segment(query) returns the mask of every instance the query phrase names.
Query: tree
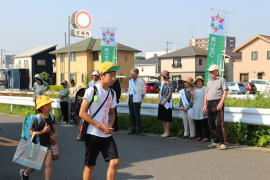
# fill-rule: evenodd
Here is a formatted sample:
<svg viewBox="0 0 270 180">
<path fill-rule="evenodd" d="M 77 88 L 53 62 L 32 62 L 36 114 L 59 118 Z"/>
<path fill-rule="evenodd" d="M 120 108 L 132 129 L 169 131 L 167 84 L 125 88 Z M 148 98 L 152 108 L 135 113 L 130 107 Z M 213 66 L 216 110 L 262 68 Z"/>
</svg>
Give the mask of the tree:
<svg viewBox="0 0 270 180">
<path fill-rule="evenodd" d="M 145 57 L 143 56 L 137 56 L 136 55 L 135 60 L 145 60 Z"/>
<path fill-rule="evenodd" d="M 40 73 L 40 74 L 43 80 L 47 82 L 49 78 L 49 76 L 47 72 L 44 72 Z"/>
</svg>

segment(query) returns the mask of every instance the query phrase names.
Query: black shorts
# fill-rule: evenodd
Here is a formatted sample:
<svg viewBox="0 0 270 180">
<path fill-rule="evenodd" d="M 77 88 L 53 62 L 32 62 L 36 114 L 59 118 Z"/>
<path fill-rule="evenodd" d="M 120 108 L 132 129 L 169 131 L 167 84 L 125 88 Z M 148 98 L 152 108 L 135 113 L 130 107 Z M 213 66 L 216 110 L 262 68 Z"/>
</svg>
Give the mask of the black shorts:
<svg viewBox="0 0 270 180">
<path fill-rule="evenodd" d="M 86 135 L 85 144 L 85 165 L 88 166 L 95 166 L 96 164 L 96 160 L 99 153 L 101 150 L 105 162 L 107 162 L 113 159 L 117 159 L 119 158 L 117 149 L 116 144 L 112 136 L 105 138 L 88 134 Z"/>
</svg>

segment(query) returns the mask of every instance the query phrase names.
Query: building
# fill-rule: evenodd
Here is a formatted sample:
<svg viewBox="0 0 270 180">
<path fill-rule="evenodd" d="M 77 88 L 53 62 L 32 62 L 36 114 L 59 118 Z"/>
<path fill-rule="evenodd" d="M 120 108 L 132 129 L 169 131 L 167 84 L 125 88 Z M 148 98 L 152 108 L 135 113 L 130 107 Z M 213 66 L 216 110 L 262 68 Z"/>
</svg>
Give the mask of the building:
<svg viewBox="0 0 270 180">
<path fill-rule="evenodd" d="M 13 63 L 13 56 L 15 55 L 1 55 L 0 58 L 0 69 L 8 69 Z"/>
<path fill-rule="evenodd" d="M 170 73 L 171 79 L 174 80 L 184 79 L 184 78 L 189 76 L 193 78 L 194 78 L 199 75 L 203 75 L 204 77 L 205 68 L 207 56 L 207 50 L 195 46 L 191 46 L 189 47 L 183 48 L 161 56 L 159 56 L 158 61 L 158 72 L 160 72 L 164 70 L 168 70 Z"/>
<path fill-rule="evenodd" d="M 157 54 L 155 54 L 154 57 L 149 58 L 144 60 L 135 60 L 135 67 L 139 69 L 139 77 L 146 81 L 155 81 L 159 75 L 157 72 L 157 68 L 158 58 Z"/>
<path fill-rule="evenodd" d="M 15 69 L 19 70 L 18 72 L 22 71 L 24 69 L 29 70 L 26 72 L 29 72 L 29 76 L 24 78 L 29 80 L 28 86 L 30 90 L 31 89 L 34 83 L 34 75 L 39 73 L 44 72 L 48 73 L 53 79 L 53 62 L 55 59 L 55 55 L 51 54 L 50 53 L 50 52 L 55 50 L 57 45 L 43 45 L 45 46 L 40 46 L 26 51 L 22 53 L 15 56 L 14 55 L 14 60 L 13 64 L 9 69 Z"/>
<path fill-rule="evenodd" d="M 234 62 L 239 61 L 241 60 L 242 56 L 242 54 L 238 52 L 233 52 L 233 49 L 228 48 L 225 52 L 224 65 L 225 72 L 224 73 L 224 77 L 228 82 L 232 82 L 234 78 L 234 72 L 233 70 L 234 66 Z"/>
<path fill-rule="evenodd" d="M 234 52 L 238 53 L 242 53 L 242 59 L 234 62 L 233 67 L 233 80 L 238 82 L 242 82 L 248 81 L 254 79 L 259 79 L 270 80 L 270 36 L 262 35 L 257 35 L 251 39 L 243 44 L 239 47 L 234 50 Z"/>
<path fill-rule="evenodd" d="M 90 38 L 86 39 L 70 45 L 71 58 L 70 67 L 70 79 L 74 79 L 78 85 L 82 86 L 86 86 L 88 80 L 90 80 L 91 74 L 93 71 L 98 69 L 101 61 L 101 54 L 100 49 L 101 43 L 100 39 Z M 142 52 L 138 50 L 119 43 L 117 45 L 117 64 L 121 67 L 118 72 L 118 76 L 122 77 L 120 81 L 122 88 L 126 88 L 128 85 L 128 80 L 126 77 L 130 76 L 130 71 L 134 66 L 134 57 L 135 53 Z M 63 48 L 59 49 L 52 52 L 51 53 L 56 55 L 56 82 L 59 86 L 62 80 L 68 80 L 68 47 Z"/>
<path fill-rule="evenodd" d="M 168 52 L 166 51 L 157 51 L 145 52 L 145 59 L 148 59 L 153 57 L 157 55 L 158 56 L 160 56 L 166 54 L 170 52 L 172 52 L 172 50 L 168 50 Z"/>
<path fill-rule="evenodd" d="M 191 39 L 189 43 L 190 43 L 190 46 L 195 46 L 203 48 L 208 49 L 208 38 L 194 38 L 192 39 Z M 235 48 L 236 41 L 235 37 L 233 37 L 227 36 L 226 39 L 226 49 L 231 49 Z"/>
</svg>

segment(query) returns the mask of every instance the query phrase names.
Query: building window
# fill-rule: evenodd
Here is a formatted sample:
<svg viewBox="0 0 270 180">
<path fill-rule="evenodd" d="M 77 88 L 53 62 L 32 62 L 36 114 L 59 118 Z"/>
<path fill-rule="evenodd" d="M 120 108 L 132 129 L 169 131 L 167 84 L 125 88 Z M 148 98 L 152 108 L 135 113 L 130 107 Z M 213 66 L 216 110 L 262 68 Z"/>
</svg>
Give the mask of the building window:
<svg viewBox="0 0 270 180">
<path fill-rule="evenodd" d="M 270 60 L 270 51 L 267 51 L 267 59 Z"/>
<path fill-rule="evenodd" d="M 175 81 L 180 80 L 180 76 L 179 75 L 177 76 L 172 76 L 172 81 Z"/>
<path fill-rule="evenodd" d="M 61 78 L 60 76 L 61 82 L 64 80 L 64 73 L 61 73 Z"/>
<path fill-rule="evenodd" d="M 77 82 L 76 77 L 76 73 L 71 73 L 70 76 L 70 81 L 72 79 L 76 82 Z"/>
<path fill-rule="evenodd" d="M 203 66 L 202 59 L 199 59 L 199 63 L 200 67 L 202 64 Z"/>
<path fill-rule="evenodd" d="M 252 51 L 251 54 L 252 57 L 250 58 L 253 60 L 257 60 L 258 58 L 258 52 L 256 51 Z"/>
<path fill-rule="evenodd" d="M 77 53 L 73 52 L 71 54 L 71 63 L 72 61 L 75 62 L 76 60 L 76 54 Z"/>
<path fill-rule="evenodd" d="M 63 62 L 64 60 L 64 54 L 60 54 L 60 61 Z"/>
<path fill-rule="evenodd" d="M 93 59 L 94 61 L 98 61 L 99 59 L 99 55 L 97 51 L 93 52 Z"/>
<path fill-rule="evenodd" d="M 240 82 L 248 82 L 249 78 L 249 74 L 247 73 L 241 73 L 240 76 Z"/>
<path fill-rule="evenodd" d="M 43 59 L 41 60 L 37 60 L 37 65 L 40 66 L 45 66 L 46 65 L 46 61 Z"/>
<path fill-rule="evenodd" d="M 173 62 L 172 67 L 182 67 L 181 60 L 181 58 L 176 58 L 172 60 L 174 61 Z"/>
<path fill-rule="evenodd" d="M 258 74 L 257 72 L 257 79 L 263 79 L 264 72 L 263 74 L 263 72 L 259 72 Z"/>
</svg>

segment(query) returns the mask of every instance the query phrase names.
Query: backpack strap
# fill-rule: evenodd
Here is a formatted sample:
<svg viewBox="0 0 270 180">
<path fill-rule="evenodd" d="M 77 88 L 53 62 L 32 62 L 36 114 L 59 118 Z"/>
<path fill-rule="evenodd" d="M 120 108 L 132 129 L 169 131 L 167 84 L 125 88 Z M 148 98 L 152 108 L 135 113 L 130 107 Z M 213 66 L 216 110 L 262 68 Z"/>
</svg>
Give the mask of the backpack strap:
<svg viewBox="0 0 270 180">
<path fill-rule="evenodd" d="M 94 91 L 92 99 L 89 104 L 88 109 L 89 109 L 94 100 L 94 96 L 97 95 L 98 91 L 96 86 L 93 86 Z"/>
</svg>

